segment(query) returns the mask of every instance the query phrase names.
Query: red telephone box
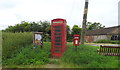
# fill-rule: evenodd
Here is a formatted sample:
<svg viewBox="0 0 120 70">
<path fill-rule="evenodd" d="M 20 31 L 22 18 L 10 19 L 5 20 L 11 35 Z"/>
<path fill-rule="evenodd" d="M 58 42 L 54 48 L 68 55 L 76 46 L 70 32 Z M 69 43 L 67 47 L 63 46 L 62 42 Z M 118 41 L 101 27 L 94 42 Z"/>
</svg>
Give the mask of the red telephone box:
<svg viewBox="0 0 120 70">
<path fill-rule="evenodd" d="M 76 34 L 73 35 L 73 39 L 74 41 L 73 42 L 74 46 L 79 46 L 80 40 L 80 35 Z"/>
<path fill-rule="evenodd" d="M 50 22 L 52 23 L 51 26 L 51 55 L 53 58 L 56 57 L 61 57 L 63 52 L 65 51 L 66 47 L 66 20 L 64 19 L 54 19 Z"/>
</svg>

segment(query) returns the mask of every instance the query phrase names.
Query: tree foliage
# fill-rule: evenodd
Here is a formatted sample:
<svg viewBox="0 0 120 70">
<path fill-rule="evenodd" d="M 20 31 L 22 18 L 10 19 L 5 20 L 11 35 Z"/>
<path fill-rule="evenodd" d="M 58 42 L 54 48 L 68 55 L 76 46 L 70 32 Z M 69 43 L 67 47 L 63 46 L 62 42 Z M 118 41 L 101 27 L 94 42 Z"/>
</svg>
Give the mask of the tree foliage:
<svg viewBox="0 0 120 70">
<path fill-rule="evenodd" d="M 80 36 L 81 32 L 81 28 L 79 27 L 77 26 L 79 25 L 74 25 L 72 29 L 71 28 L 72 32 L 72 35 L 77 34 L 79 34 Z"/>
<path fill-rule="evenodd" d="M 4 30 L 1 31 L 8 32 L 15 32 L 13 33 L 18 32 L 44 32 L 44 38 L 45 42 L 47 39 L 49 42 L 51 34 L 49 33 L 51 32 L 50 29 L 50 22 L 46 21 L 41 22 L 43 21 L 35 22 L 29 22 L 23 21 L 19 24 L 14 25 L 16 26 L 7 26 L 9 27 Z M 72 28 L 72 30 L 69 25 L 66 25 L 67 40 L 69 42 L 73 41 L 73 35 L 75 34 L 79 34 L 80 36 L 81 33 L 81 29 L 83 29 L 78 26 L 79 25 L 74 25 Z M 87 31 L 88 30 L 92 30 L 104 28 L 104 27 L 106 27 L 101 24 L 96 22 L 92 23 L 93 22 L 88 22 L 86 26 Z"/>
<path fill-rule="evenodd" d="M 96 22 L 92 23 L 93 22 L 88 22 L 86 27 L 88 31 L 89 30 L 94 30 L 103 28 L 106 27 L 101 24 Z"/>
<path fill-rule="evenodd" d="M 71 30 L 69 25 L 66 26 L 67 36 L 67 41 L 69 42 L 73 41 L 72 40 Z"/>
<path fill-rule="evenodd" d="M 7 26 L 9 27 L 2 31 L 7 32 L 14 32 L 12 33 L 21 32 L 43 32 L 44 33 L 43 38 L 44 36 L 44 41 L 49 40 L 50 39 L 49 35 L 50 37 L 50 23 L 47 21 L 45 21 L 41 22 L 43 21 L 35 22 L 29 22 L 23 21 L 19 24 L 14 25 L 16 26 Z"/>
<path fill-rule="evenodd" d="M 50 29 L 49 30 L 50 26 L 50 23 L 47 21 L 45 21 L 41 22 L 43 21 L 37 22 L 29 22 L 23 21 L 19 24 L 14 25 L 16 26 L 7 26 L 9 27 L 4 30 L 6 32 L 15 32 L 13 33 L 18 32 L 44 32 L 49 33 Z"/>
</svg>

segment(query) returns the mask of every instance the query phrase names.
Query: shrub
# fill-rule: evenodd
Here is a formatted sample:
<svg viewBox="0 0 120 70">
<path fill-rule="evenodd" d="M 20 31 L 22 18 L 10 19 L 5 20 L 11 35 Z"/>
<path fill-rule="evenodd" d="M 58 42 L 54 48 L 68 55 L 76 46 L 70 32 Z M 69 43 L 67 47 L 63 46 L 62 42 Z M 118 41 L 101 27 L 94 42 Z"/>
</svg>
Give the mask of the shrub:
<svg viewBox="0 0 120 70">
<path fill-rule="evenodd" d="M 95 43 L 107 43 L 116 44 L 120 44 L 120 41 L 116 41 L 110 40 L 99 40 L 94 42 Z"/>
<path fill-rule="evenodd" d="M 110 40 L 99 40 L 97 41 L 93 42 L 95 43 L 110 43 L 112 41 Z"/>
</svg>

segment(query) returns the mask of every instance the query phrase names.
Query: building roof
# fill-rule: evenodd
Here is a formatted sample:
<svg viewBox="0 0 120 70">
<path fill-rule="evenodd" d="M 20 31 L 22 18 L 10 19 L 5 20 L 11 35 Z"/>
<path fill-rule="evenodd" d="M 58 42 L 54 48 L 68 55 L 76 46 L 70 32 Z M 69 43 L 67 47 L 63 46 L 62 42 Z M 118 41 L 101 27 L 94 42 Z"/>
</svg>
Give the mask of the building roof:
<svg viewBox="0 0 120 70">
<path fill-rule="evenodd" d="M 119 34 L 120 36 L 120 24 L 119 26 L 109 27 L 110 28 L 105 28 L 94 30 L 90 30 L 86 32 L 86 36 L 95 35 L 118 35 Z"/>
</svg>

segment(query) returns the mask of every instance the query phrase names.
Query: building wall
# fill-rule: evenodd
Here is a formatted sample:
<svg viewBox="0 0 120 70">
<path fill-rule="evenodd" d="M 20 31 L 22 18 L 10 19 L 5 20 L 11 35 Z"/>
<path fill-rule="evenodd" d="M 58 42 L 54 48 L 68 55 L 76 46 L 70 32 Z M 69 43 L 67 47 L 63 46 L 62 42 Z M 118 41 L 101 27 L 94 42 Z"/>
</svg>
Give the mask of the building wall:
<svg viewBox="0 0 120 70">
<path fill-rule="evenodd" d="M 85 38 L 86 42 L 90 42 L 88 43 L 100 40 L 104 40 L 102 39 L 107 40 L 111 40 L 112 35 L 97 35 L 95 36 L 86 36 Z"/>
<path fill-rule="evenodd" d="M 94 38 L 93 36 L 85 36 L 85 41 L 90 43 L 93 42 Z"/>
<path fill-rule="evenodd" d="M 94 40 L 92 41 L 104 40 L 102 39 L 106 40 L 109 40 L 108 36 L 106 35 L 97 35 L 99 36 L 94 36 Z"/>
</svg>

